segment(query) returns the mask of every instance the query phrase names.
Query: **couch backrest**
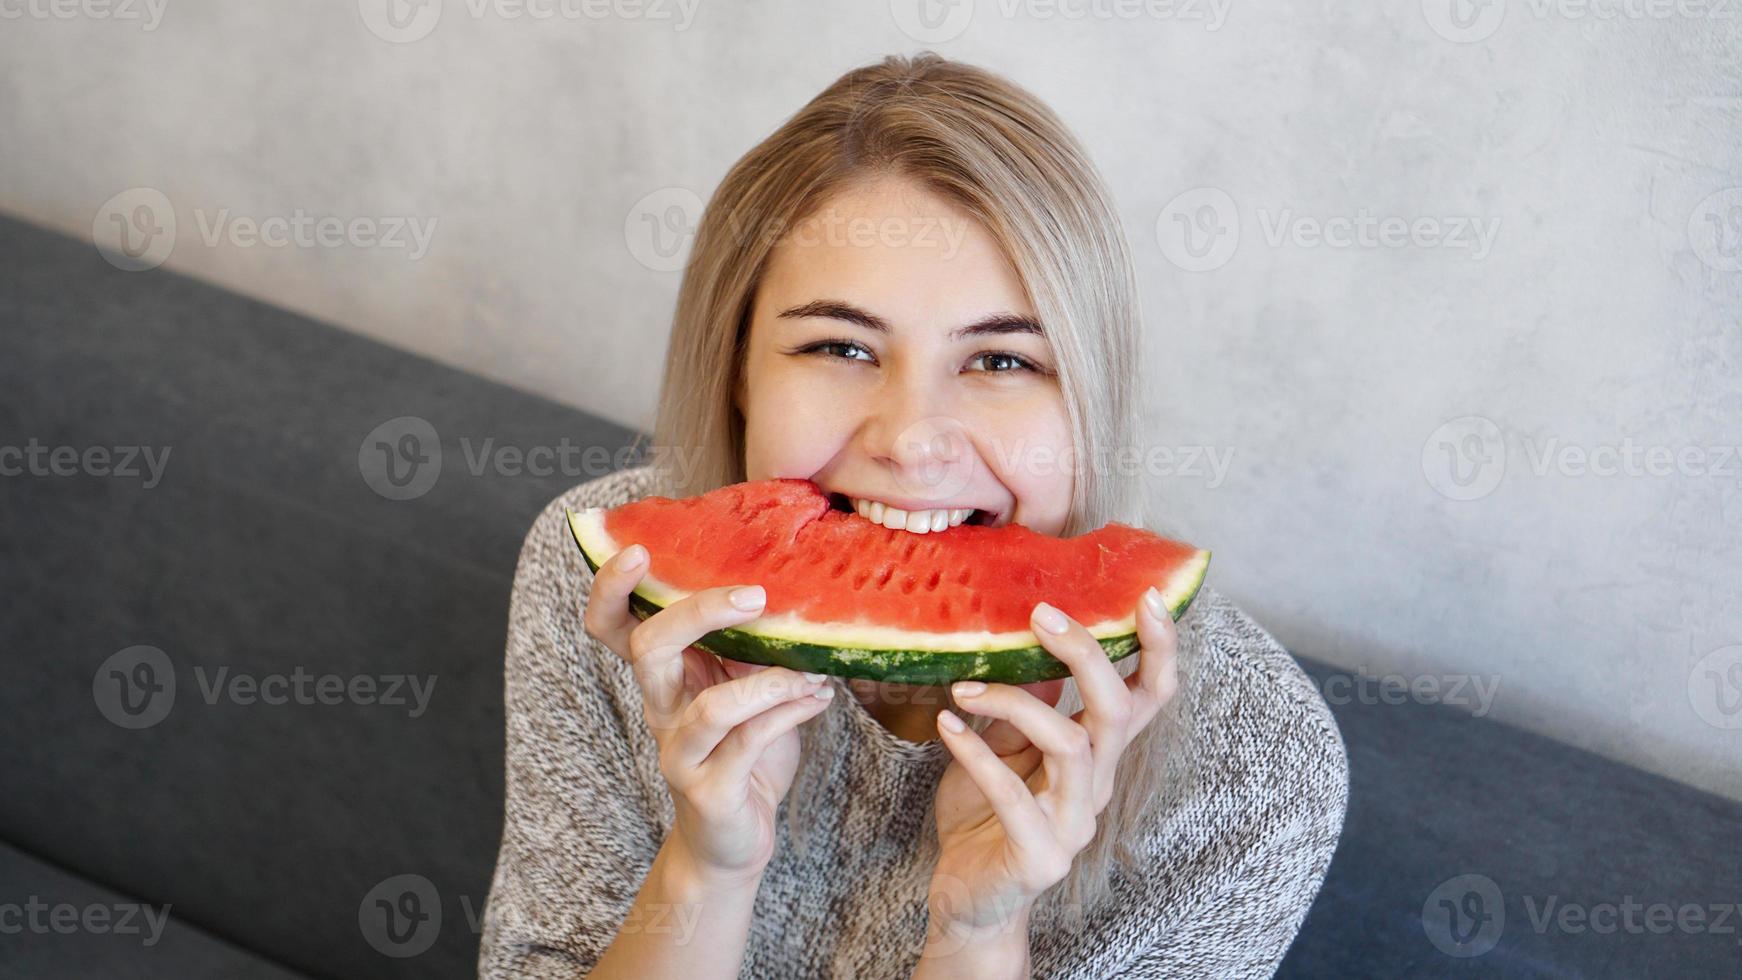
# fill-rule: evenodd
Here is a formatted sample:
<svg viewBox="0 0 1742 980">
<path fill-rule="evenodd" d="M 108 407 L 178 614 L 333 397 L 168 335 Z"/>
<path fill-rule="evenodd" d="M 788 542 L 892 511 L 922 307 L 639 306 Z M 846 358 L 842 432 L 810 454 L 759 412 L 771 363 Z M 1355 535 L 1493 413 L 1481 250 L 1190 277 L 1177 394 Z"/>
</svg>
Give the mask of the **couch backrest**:
<svg viewBox="0 0 1742 980">
<path fill-rule="evenodd" d="M 0 491 L 0 643 L 8 666 L 0 697 L 9 748 L 0 757 L 0 838 L 147 901 L 172 903 L 172 914 L 309 973 L 331 977 L 474 976 L 477 930 L 499 839 L 502 771 L 501 663 L 509 588 L 520 543 L 538 509 L 561 490 L 621 464 L 632 431 L 179 276 L 114 269 L 86 243 L 0 220 L 0 428 L 28 454 Z"/>
</svg>

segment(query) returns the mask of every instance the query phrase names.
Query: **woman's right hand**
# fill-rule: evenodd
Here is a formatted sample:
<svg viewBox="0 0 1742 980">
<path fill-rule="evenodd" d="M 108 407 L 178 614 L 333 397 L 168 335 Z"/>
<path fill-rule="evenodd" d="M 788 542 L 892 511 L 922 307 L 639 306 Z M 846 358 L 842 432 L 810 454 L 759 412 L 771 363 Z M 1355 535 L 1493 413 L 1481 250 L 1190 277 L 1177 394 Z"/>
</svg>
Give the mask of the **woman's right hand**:
<svg viewBox="0 0 1742 980">
<path fill-rule="evenodd" d="M 722 587 L 694 593 L 641 622 L 629 608 L 629 596 L 648 569 L 645 547 L 634 545 L 619 552 L 597 569 L 584 616 L 584 630 L 630 664 L 641 688 L 648 725 L 660 748 L 660 768 L 670 788 L 676 814 L 673 835 L 697 864 L 693 871 L 724 880 L 742 880 L 760 875 L 774 851 L 776 807 L 793 782 L 799 756 L 798 724 L 822 712 L 835 691 L 825 676 L 726 661 L 690 645 L 708 632 L 749 622 L 761 616 L 766 599 L 761 586 Z"/>
</svg>

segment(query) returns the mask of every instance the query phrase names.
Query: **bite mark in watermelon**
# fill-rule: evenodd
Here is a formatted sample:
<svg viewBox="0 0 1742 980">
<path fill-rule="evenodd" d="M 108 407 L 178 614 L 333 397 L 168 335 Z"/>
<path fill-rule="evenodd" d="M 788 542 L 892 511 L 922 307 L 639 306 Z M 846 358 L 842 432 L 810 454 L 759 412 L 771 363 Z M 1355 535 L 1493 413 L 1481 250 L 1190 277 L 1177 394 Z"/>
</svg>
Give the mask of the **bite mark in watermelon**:
<svg viewBox="0 0 1742 980">
<path fill-rule="evenodd" d="M 1211 552 L 1117 522 L 1067 540 L 1044 535 L 1017 524 L 994 527 L 963 524 L 925 535 L 891 529 L 831 506 L 828 496 L 810 480 L 788 478 L 737 483 L 691 498 L 647 497 L 612 509 L 594 508 L 568 513 L 569 526 L 589 568 L 595 571 L 621 549 L 640 542 L 650 554 L 650 564 L 630 599 L 631 609 L 643 619 L 695 592 L 726 585 L 761 584 L 768 594 L 764 615 L 742 625 L 708 633 L 693 645 L 727 659 L 895 683 L 942 685 L 967 678 L 1016 684 L 1069 676 L 1069 668 L 1045 649 L 1029 626 L 1031 610 L 1045 600 L 1083 624 L 1115 662 L 1138 649 L 1135 613 L 1144 590 L 1154 584 L 1177 621 L 1203 583 Z"/>
</svg>

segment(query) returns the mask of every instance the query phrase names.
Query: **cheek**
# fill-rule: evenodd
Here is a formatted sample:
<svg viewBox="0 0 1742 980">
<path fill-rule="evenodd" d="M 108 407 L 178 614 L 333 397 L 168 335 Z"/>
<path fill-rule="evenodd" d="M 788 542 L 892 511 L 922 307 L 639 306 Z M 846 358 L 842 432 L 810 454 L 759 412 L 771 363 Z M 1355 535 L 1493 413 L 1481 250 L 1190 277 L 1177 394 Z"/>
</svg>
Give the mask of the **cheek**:
<svg viewBox="0 0 1742 980">
<path fill-rule="evenodd" d="M 841 421 L 830 416 L 831 399 L 828 389 L 799 374 L 760 373 L 750 388 L 745 423 L 745 462 L 747 479 L 755 480 L 786 476 L 808 476 L 822 468 L 838 449 L 845 436 Z"/>
<path fill-rule="evenodd" d="M 988 440 L 982 443 L 982 457 L 1016 500 L 1016 518 L 1039 533 L 1058 534 L 1063 528 L 1069 515 L 1074 484 L 1071 428 L 1062 401 L 1056 395 L 1036 398 L 1033 404 L 989 415 L 981 430 Z"/>
</svg>

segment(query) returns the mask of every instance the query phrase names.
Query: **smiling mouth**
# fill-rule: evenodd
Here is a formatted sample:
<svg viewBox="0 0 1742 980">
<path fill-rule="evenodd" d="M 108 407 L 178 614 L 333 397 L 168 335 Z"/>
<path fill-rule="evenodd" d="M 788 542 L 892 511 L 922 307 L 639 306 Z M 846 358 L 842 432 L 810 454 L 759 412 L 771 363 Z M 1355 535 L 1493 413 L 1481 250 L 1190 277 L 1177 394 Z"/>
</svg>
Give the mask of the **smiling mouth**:
<svg viewBox="0 0 1742 980">
<path fill-rule="evenodd" d="M 883 526 L 919 534 L 929 533 L 960 525 L 984 526 L 989 527 L 998 526 L 1000 514 L 980 509 L 944 508 L 910 513 L 878 503 L 861 503 L 856 507 L 854 499 L 842 493 L 829 492 L 827 496 L 832 510 L 855 515 Z"/>
</svg>

